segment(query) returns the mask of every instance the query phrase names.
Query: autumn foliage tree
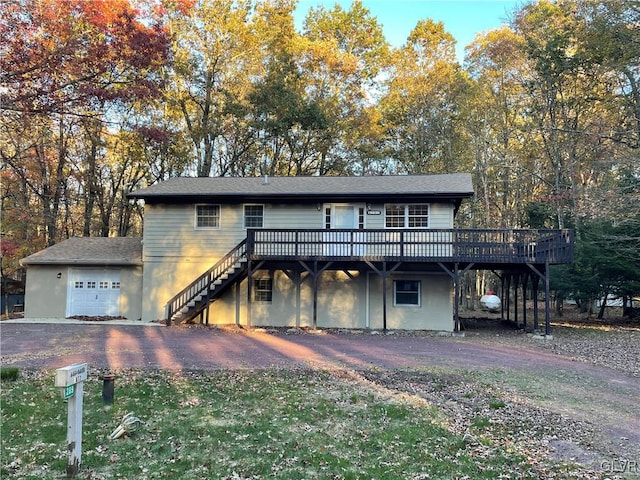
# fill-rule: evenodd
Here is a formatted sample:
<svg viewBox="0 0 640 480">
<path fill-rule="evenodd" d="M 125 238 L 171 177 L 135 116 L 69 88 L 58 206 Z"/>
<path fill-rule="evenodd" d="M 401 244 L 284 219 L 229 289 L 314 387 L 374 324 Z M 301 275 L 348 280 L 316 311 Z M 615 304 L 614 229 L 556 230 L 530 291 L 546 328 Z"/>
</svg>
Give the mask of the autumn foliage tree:
<svg viewBox="0 0 640 480">
<path fill-rule="evenodd" d="M 581 245 L 575 272 L 593 268 L 590 246 L 615 245 L 613 252 L 627 252 L 636 246 L 640 168 L 640 9 L 626 0 L 535 0 L 515 9 L 510 24 L 480 34 L 468 48 L 464 64 L 456 54 L 455 41 L 445 24 L 419 17 L 403 45 L 389 46 L 380 22 L 361 2 L 310 9 L 300 29 L 295 27 L 294 14 L 301 5 L 294 0 L 18 0 L 0 3 L 0 151 L 2 235 L 16 247 L 6 251 L 8 262 L 72 235 L 139 235 L 142 210 L 125 199 L 129 191 L 178 175 L 311 175 L 473 172 L 477 201 L 464 204 L 457 218 L 458 226 L 515 228 L 574 227 Z M 623 269 L 603 266 L 605 256 L 598 256 L 598 284 L 631 296 L 637 283 L 625 283 Z M 604 231 L 616 232 L 614 237 L 601 238 Z M 592 286 L 571 287 L 592 293 Z"/>
<path fill-rule="evenodd" d="M 84 114 L 91 111 L 91 107 L 98 101 L 128 100 L 157 94 L 160 87 L 159 77 L 151 73 L 165 63 L 169 46 L 167 32 L 158 24 L 148 26 L 137 17 L 138 13 L 127 0 L 23 0 L 1 3 L 3 21 L 1 27 L 0 82 L 5 90 L 2 109 L 28 113 Z"/>
<path fill-rule="evenodd" d="M 0 3 L 0 88 L 2 92 L 0 127 L 0 154 L 4 189 L 2 198 L 4 234 L 35 249 L 42 245 L 50 245 L 70 235 L 109 234 L 111 219 L 107 219 L 107 227 L 93 229 L 95 214 L 102 196 L 110 194 L 103 189 L 109 167 L 101 164 L 106 157 L 107 136 L 121 128 L 118 112 L 129 108 L 132 102 L 157 96 L 162 88 L 161 67 L 168 61 L 169 37 L 165 27 L 149 18 L 141 18 L 141 12 L 126 0 L 20 0 Z"/>
</svg>

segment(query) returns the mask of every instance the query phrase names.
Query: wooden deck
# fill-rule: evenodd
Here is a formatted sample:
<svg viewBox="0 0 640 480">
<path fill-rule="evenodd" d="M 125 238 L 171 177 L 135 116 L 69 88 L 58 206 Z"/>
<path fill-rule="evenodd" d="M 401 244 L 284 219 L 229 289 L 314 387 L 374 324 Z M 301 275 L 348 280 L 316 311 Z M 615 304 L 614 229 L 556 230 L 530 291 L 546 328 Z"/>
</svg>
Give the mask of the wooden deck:
<svg viewBox="0 0 640 480">
<path fill-rule="evenodd" d="M 350 230 L 248 229 L 247 234 L 247 255 L 250 260 L 285 261 L 297 260 L 340 261 L 392 261 L 430 263 L 444 262 L 449 263 L 471 263 L 487 265 L 526 264 L 557 264 L 570 263 L 573 259 L 573 233 L 569 230 L 422 229 L 418 230 Z"/>
<path fill-rule="evenodd" d="M 459 307 L 461 277 L 470 269 L 483 269 L 500 270 L 514 276 L 516 294 L 521 274 L 525 288 L 528 276 L 532 275 L 532 288 L 536 299 L 539 280 L 543 280 L 545 293 L 545 332 L 549 335 L 549 265 L 573 262 L 573 232 L 569 230 L 447 229 L 376 230 L 340 229 L 335 230 L 315 229 L 247 229 L 247 237 L 217 263 L 168 301 L 165 311 L 167 323 L 192 318 L 197 315 L 208 325 L 208 305 L 223 294 L 233 284 L 247 278 L 247 298 L 250 306 L 252 295 L 252 275 L 261 268 L 305 270 L 313 281 L 313 327 L 317 321 L 318 278 L 326 269 L 366 268 L 382 276 L 383 327 L 386 331 L 387 305 L 386 280 L 395 270 L 414 271 L 438 271 L 450 275 L 454 285 L 454 330 L 459 331 Z M 536 301 L 534 313 L 534 327 L 538 325 Z M 247 322 L 251 325 L 251 307 L 247 311 Z"/>
</svg>

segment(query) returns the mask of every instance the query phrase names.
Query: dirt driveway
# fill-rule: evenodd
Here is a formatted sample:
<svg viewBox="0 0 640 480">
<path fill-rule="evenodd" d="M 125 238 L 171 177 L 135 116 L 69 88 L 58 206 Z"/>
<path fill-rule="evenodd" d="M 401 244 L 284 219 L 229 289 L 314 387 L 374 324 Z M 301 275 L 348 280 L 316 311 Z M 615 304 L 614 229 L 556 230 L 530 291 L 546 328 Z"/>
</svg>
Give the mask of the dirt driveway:
<svg viewBox="0 0 640 480">
<path fill-rule="evenodd" d="M 610 466 L 618 459 L 640 466 L 640 379 L 627 372 L 578 360 L 574 357 L 559 354 L 530 342 L 494 340 L 492 335 L 468 335 L 463 338 L 433 335 L 373 335 L 368 333 L 296 334 L 263 331 L 239 333 L 196 327 L 121 326 L 102 324 L 70 325 L 59 324 L 2 323 L 0 327 L 2 364 L 33 368 L 57 368 L 75 362 L 88 362 L 91 368 L 116 371 L 127 368 L 190 370 L 198 369 L 322 368 L 363 372 L 370 381 L 400 392 L 422 395 L 452 411 L 468 407 L 470 415 L 478 409 L 468 401 L 470 395 L 460 390 L 435 388 L 434 379 L 450 378 L 452 383 L 472 380 L 507 395 L 519 409 L 514 422 L 525 412 L 534 412 L 542 426 L 547 421 L 574 422 L 575 435 L 568 435 L 569 451 L 563 457 Z"/>
</svg>

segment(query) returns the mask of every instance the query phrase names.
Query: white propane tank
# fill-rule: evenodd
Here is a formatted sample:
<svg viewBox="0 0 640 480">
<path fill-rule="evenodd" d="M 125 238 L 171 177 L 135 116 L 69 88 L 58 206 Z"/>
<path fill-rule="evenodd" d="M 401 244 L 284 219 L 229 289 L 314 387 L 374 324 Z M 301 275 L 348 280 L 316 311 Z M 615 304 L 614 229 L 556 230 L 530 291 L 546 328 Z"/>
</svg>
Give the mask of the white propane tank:
<svg viewBox="0 0 640 480">
<path fill-rule="evenodd" d="M 482 308 L 487 310 L 490 312 L 496 312 L 500 310 L 501 306 L 501 301 L 499 297 L 495 295 L 493 291 L 487 291 L 487 293 L 480 298 L 480 304 Z"/>
</svg>

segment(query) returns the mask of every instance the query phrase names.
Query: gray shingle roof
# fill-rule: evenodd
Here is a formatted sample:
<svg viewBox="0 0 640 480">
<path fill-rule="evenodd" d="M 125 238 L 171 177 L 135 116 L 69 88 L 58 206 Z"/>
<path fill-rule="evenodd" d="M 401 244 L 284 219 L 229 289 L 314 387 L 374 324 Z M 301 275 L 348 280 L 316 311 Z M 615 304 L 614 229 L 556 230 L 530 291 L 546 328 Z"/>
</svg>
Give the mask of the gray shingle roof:
<svg viewBox="0 0 640 480">
<path fill-rule="evenodd" d="M 79 265 L 142 265 L 142 239 L 131 237 L 73 237 L 31 255 L 21 260 L 21 265 L 56 264 Z"/>
<path fill-rule="evenodd" d="M 447 196 L 451 198 L 464 198 L 473 195 L 471 175 L 466 173 L 456 174 L 388 176 L 358 176 L 340 177 L 318 176 L 294 177 L 268 177 L 265 182 L 265 177 L 209 177 L 205 178 L 181 177 L 171 179 L 130 194 L 131 198 L 150 200 L 167 200 L 172 197 L 195 198 L 202 197 L 251 198 L 297 198 L 301 200 L 305 198 L 331 197 L 404 196 Z"/>
</svg>

